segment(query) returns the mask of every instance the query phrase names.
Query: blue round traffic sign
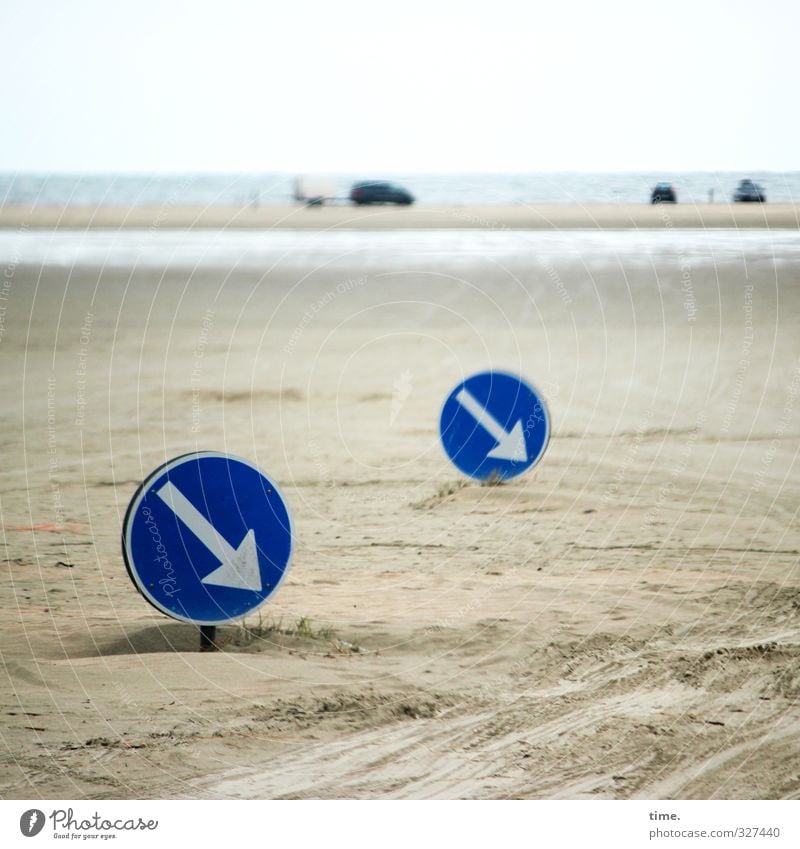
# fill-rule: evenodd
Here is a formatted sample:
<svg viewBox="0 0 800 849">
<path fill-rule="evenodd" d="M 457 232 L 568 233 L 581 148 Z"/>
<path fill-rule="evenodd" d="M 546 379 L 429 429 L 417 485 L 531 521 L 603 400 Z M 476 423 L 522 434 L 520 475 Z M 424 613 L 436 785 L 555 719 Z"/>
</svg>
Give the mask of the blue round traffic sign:
<svg viewBox="0 0 800 849">
<path fill-rule="evenodd" d="M 152 472 L 143 482 L 130 502 L 123 525 L 122 544 L 124 560 L 133 582 L 148 602 L 170 617 L 200 625 L 215 625 L 242 617 L 259 607 L 276 591 L 288 570 L 293 544 L 292 523 L 288 508 L 277 487 L 262 471 L 242 458 L 214 452 L 195 452 L 175 458 Z"/>
<path fill-rule="evenodd" d="M 498 371 L 488 371 L 473 375 L 455 387 L 446 400 L 440 416 L 440 434 L 445 451 L 454 465 L 466 475 L 481 481 L 492 479 L 505 480 L 518 476 L 536 464 L 545 452 L 550 436 L 550 419 L 545 400 L 533 387 L 518 376 Z"/>
</svg>

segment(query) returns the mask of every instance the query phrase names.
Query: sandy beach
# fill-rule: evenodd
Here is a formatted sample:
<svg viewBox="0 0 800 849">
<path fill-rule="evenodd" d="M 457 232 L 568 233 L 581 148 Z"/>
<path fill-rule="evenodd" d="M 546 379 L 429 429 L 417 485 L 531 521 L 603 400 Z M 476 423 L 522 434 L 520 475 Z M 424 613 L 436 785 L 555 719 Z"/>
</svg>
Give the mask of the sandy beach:
<svg viewBox="0 0 800 849">
<path fill-rule="evenodd" d="M 47 229 L 199 229 L 380 230 L 427 229 L 514 230 L 728 228 L 797 229 L 800 225 L 800 206 L 789 203 L 748 204 L 565 204 L 445 206 L 415 205 L 410 207 L 331 205 L 310 208 L 298 205 L 247 207 L 188 207 L 166 203 L 160 206 L 111 207 L 107 206 L 30 207 L 9 205 L 0 206 L 0 229 L 38 228 Z"/>
<path fill-rule="evenodd" d="M 0 733 L 3 741 L 0 795 L 4 798 L 800 798 L 800 476 L 800 251 L 795 241 L 796 206 L 424 209 L 1 210 L 5 275 L 0 283 L 2 384 Z M 297 538 L 294 561 L 281 591 L 255 617 L 220 629 L 225 643 L 219 653 L 199 654 L 196 629 L 158 614 L 136 593 L 121 562 L 120 531 L 124 511 L 139 482 L 161 462 L 196 448 L 247 456 L 278 481 L 292 508 Z M 444 397 L 463 376 L 490 366 L 530 376 L 547 398 L 554 426 L 548 453 L 534 471 L 500 487 L 462 480 L 440 449 L 436 421 Z M 357 233 L 184 234 L 178 227 L 353 230 Z M 140 228 L 116 242 L 53 233 L 43 228 L 87 229 Z M 443 231 L 419 236 L 362 232 L 432 227 Z"/>
</svg>

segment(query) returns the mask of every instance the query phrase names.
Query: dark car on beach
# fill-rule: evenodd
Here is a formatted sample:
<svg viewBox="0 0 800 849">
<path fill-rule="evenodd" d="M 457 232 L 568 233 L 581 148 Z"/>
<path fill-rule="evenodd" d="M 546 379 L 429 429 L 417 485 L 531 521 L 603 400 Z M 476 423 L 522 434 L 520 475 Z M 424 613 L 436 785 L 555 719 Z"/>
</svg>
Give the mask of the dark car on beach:
<svg viewBox="0 0 800 849">
<path fill-rule="evenodd" d="M 353 184 L 350 194 L 350 200 L 357 205 L 384 203 L 391 203 L 401 205 L 411 205 L 416 198 L 406 189 L 393 183 L 380 181 L 368 181 Z"/>
<path fill-rule="evenodd" d="M 664 203 L 677 203 L 677 194 L 674 188 L 670 183 L 660 182 L 653 189 L 651 195 L 651 204 Z"/>
<path fill-rule="evenodd" d="M 752 202 L 763 203 L 767 200 L 762 187 L 750 179 L 742 179 L 739 183 L 734 193 L 733 198 L 733 202 Z"/>
</svg>

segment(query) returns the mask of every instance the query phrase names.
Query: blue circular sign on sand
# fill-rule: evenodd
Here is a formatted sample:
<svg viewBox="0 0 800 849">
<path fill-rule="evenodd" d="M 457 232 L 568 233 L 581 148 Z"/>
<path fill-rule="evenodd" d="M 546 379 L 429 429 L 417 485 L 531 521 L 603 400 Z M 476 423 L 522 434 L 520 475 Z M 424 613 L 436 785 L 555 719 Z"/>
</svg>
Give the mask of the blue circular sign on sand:
<svg viewBox="0 0 800 849">
<path fill-rule="evenodd" d="M 534 388 L 518 376 L 498 371 L 488 371 L 471 376 L 454 388 L 445 402 L 440 416 L 440 433 L 445 452 L 456 467 L 466 475 L 481 481 L 492 479 L 505 480 L 518 476 L 536 464 L 546 451 L 550 433 L 550 418 L 544 399 Z"/>
<path fill-rule="evenodd" d="M 200 625 L 215 625 L 242 617 L 259 607 L 276 591 L 288 569 L 293 547 L 292 521 L 288 508 L 276 485 L 256 467 L 242 458 L 214 452 L 195 452 L 175 458 L 153 471 L 134 494 L 124 519 L 122 534 L 123 557 L 131 579 L 148 602 L 170 617 Z"/>
</svg>

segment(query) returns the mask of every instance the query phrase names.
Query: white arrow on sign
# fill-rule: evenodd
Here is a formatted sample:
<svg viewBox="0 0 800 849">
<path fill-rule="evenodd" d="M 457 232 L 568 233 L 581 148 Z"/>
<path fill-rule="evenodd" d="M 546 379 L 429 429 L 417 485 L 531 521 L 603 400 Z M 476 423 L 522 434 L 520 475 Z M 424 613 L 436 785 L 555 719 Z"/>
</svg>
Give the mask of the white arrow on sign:
<svg viewBox="0 0 800 849">
<path fill-rule="evenodd" d="M 488 457 L 520 462 L 526 462 L 528 459 L 521 418 L 508 433 L 493 416 L 463 387 L 455 396 L 456 401 L 464 407 L 473 417 L 497 442 L 497 446 L 488 453 Z"/>
<path fill-rule="evenodd" d="M 220 566 L 204 577 L 201 583 L 259 592 L 263 589 L 254 533 L 254 529 L 249 529 L 237 548 L 233 548 L 183 494 L 169 480 L 156 493 L 192 532 L 220 561 Z"/>
</svg>

